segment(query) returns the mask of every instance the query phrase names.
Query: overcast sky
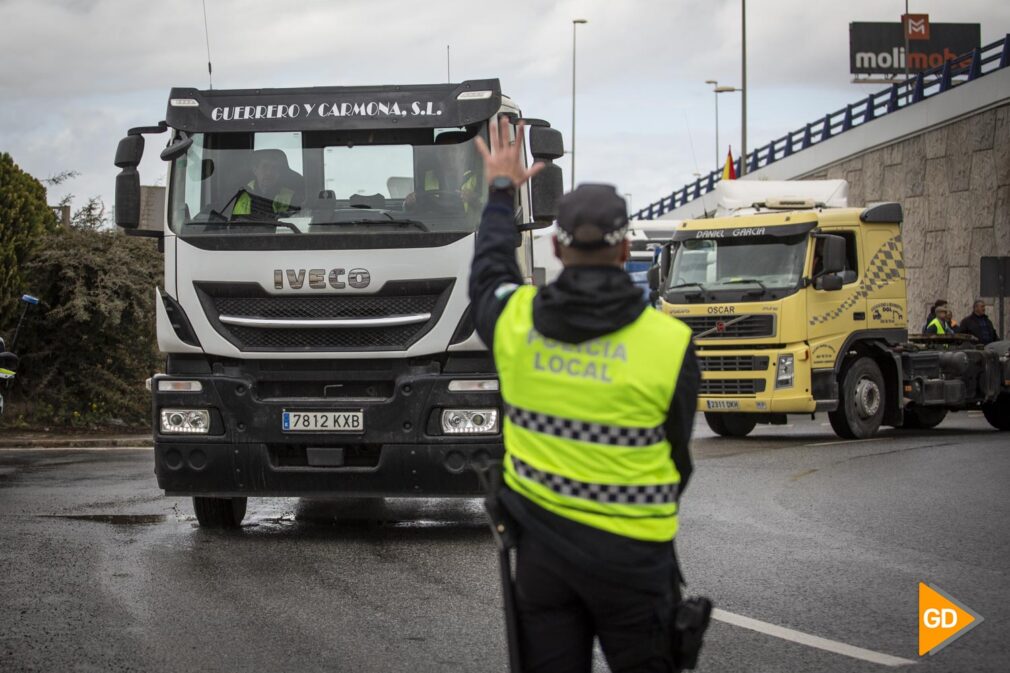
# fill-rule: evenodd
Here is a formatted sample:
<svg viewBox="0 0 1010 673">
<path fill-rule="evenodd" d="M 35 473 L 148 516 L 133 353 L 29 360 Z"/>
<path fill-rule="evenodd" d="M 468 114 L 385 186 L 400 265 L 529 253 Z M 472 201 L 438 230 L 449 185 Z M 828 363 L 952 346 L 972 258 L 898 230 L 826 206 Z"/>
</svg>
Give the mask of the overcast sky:
<svg viewBox="0 0 1010 673">
<path fill-rule="evenodd" d="M 740 0 L 518 0 L 497 3 L 463 0 L 206 0 L 215 88 L 232 88 L 446 82 L 446 46 L 451 45 L 451 79 L 496 77 L 528 116 L 547 118 L 571 140 L 572 18 L 589 20 L 578 27 L 577 180 L 615 183 L 637 209 L 715 167 L 713 96 L 705 80 L 740 85 Z M 116 169 L 111 165 L 117 142 L 130 126 L 154 124 L 164 117 L 170 86 L 207 87 L 206 51 L 201 0 L 0 0 L 0 151 L 9 152 L 22 167 L 41 179 L 68 169 L 82 175 L 49 193 L 52 204 L 68 191 L 82 198 L 99 194 L 111 205 Z M 852 21 L 899 21 L 904 0 L 752 0 L 748 5 L 748 142 L 753 148 L 881 88 L 852 84 L 848 69 L 848 24 Z M 1003 0 L 911 0 L 910 11 L 929 14 L 933 22 L 981 22 L 983 45 L 1010 32 L 1010 3 Z M 720 155 L 740 142 L 740 94 L 720 95 Z M 148 157 L 140 169 L 143 184 L 164 184 L 164 166 L 156 157 L 161 138 L 149 142 Z"/>
</svg>

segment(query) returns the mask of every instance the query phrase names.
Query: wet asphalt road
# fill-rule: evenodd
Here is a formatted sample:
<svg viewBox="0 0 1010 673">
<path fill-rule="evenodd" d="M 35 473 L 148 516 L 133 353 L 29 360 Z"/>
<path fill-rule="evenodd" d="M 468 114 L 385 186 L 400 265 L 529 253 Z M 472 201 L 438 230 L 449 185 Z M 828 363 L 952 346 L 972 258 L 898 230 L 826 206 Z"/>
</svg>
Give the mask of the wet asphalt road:
<svg viewBox="0 0 1010 673">
<path fill-rule="evenodd" d="M 234 533 L 198 530 L 188 499 L 164 498 L 156 488 L 150 450 L 0 450 L 0 671 L 505 671 L 506 666 L 493 547 L 476 500 L 321 501 L 286 499 L 251 500 L 245 527 Z M 1010 436 L 994 432 L 980 416 L 955 414 L 934 431 L 911 433 L 888 430 L 874 441 L 840 442 L 822 419 L 793 421 L 788 427 L 760 427 L 746 440 L 715 439 L 701 421 L 694 446 L 696 473 L 684 500 L 679 548 L 690 592 L 710 595 L 725 611 L 916 662 L 899 668 L 921 671 L 1006 671 L 1010 666 Z M 700 671 L 876 671 L 897 670 L 716 621 L 710 629 Z M 936 656 L 919 659 L 916 646 L 917 584 L 931 581 L 981 614 L 986 621 Z"/>
</svg>

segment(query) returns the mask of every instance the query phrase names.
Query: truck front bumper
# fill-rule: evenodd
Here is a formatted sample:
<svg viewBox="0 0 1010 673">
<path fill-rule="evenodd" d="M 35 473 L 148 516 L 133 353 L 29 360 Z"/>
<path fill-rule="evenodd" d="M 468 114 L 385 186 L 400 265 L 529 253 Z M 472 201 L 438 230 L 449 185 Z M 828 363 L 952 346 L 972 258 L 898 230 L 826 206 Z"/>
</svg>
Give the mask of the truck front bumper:
<svg viewBox="0 0 1010 673">
<path fill-rule="evenodd" d="M 503 453 L 502 434 L 446 435 L 441 430 L 442 409 L 501 409 L 498 392 L 453 392 L 448 389 L 449 380 L 495 379 L 494 373 L 446 373 L 405 369 L 395 376 L 384 398 L 264 398 L 253 376 L 242 375 L 158 376 L 152 380 L 155 439 L 155 470 L 159 486 L 169 495 L 232 496 L 285 496 L 365 495 L 384 496 L 464 496 L 482 493 L 474 470 L 501 460 Z M 282 427 L 283 411 L 362 411 L 365 426 L 357 433 L 321 432 L 285 432 Z M 211 426 L 207 434 L 172 434 L 160 432 L 161 409 L 209 409 Z M 159 392 L 159 380 L 200 381 L 200 392 Z M 321 465 L 312 455 L 340 456 Z"/>
<path fill-rule="evenodd" d="M 809 350 L 805 344 L 796 344 L 779 349 L 729 350 L 699 349 L 697 353 L 702 371 L 702 384 L 697 410 L 707 412 L 772 414 L 811 413 L 817 410 L 817 403 L 812 395 L 810 371 Z M 791 355 L 793 359 L 793 376 L 790 384 L 778 386 L 777 375 L 780 356 Z"/>
</svg>

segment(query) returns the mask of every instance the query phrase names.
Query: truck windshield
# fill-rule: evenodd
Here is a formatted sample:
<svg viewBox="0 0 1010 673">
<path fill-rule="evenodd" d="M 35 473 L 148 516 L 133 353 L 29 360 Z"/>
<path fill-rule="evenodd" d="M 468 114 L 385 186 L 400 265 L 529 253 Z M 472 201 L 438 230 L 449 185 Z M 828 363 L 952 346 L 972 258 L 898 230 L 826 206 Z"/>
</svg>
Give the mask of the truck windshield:
<svg viewBox="0 0 1010 673">
<path fill-rule="evenodd" d="M 741 295 L 782 296 L 785 290 L 792 290 L 798 287 L 803 270 L 808 238 L 806 234 L 790 236 L 759 236 L 734 239 L 695 239 L 683 241 L 675 250 L 666 287 L 668 293 L 683 293 L 695 295 L 701 292 L 733 292 Z"/>
<path fill-rule="evenodd" d="M 285 235 L 293 233 L 323 234 L 413 232 L 469 232 L 475 229 L 488 194 L 474 140 L 486 125 L 476 124 L 464 128 L 381 131 L 235 133 L 197 133 L 186 154 L 175 160 L 171 169 L 169 223 L 173 231 L 182 236 L 217 235 Z"/>
</svg>

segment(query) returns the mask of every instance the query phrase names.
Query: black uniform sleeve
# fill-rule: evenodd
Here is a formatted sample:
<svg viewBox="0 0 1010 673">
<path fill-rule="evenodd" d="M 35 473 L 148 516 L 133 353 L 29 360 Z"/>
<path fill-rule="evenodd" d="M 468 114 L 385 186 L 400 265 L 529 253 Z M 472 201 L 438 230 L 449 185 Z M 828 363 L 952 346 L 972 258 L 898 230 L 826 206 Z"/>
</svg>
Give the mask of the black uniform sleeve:
<svg viewBox="0 0 1010 673">
<path fill-rule="evenodd" d="M 469 278 L 469 295 L 476 331 L 487 347 L 491 350 L 495 324 L 513 290 L 523 282 L 516 258 L 516 232 L 514 202 L 509 193 L 491 191 L 488 203 L 483 212 L 477 235 L 475 250 Z"/>
<path fill-rule="evenodd" d="M 685 490 L 693 469 L 693 464 L 689 448 L 700 385 L 700 371 L 692 342 L 688 347 L 680 371 L 673 398 L 664 427 L 668 440 L 671 445 L 671 456 L 681 476 L 680 489 L 681 494 Z"/>
</svg>

